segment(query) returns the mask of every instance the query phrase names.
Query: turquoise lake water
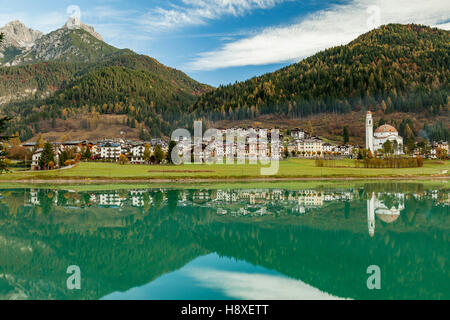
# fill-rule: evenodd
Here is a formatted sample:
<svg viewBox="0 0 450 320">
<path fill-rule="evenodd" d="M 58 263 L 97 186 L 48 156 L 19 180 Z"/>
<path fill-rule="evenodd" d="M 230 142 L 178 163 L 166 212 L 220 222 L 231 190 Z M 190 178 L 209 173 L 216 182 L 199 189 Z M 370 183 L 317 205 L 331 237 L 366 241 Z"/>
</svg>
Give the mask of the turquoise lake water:
<svg viewBox="0 0 450 320">
<path fill-rule="evenodd" d="M 27 189 L 0 190 L 0 299 L 233 299 L 450 299 L 449 243 L 450 219 L 450 190 L 444 182 L 441 187 L 428 188 L 420 184 L 368 183 L 357 187 L 340 188 L 324 186 L 312 189 L 290 187 L 286 189 L 267 188 L 255 189 L 146 189 L 79 192 L 73 190 Z M 79 270 L 80 290 L 71 290 L 67 284 L 69 266 L 77 266 Z M 368 279 L 372 274 L 367 269 L 371 266 L 379 267 L 380 289 L 368 289 Z"/>
</svg>

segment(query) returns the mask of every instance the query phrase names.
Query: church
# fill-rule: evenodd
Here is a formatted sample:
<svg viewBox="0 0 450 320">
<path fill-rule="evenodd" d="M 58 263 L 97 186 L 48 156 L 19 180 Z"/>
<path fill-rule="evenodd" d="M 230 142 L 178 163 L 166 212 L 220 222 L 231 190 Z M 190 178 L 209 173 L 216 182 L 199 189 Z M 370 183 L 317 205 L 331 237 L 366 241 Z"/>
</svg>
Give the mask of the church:
<svg viewBox="0 0 450 320">
<path fill-rule="evenodd" d="M 368 111 L 366 117 L 366 149 L 370 150 L 373 153 L 378 150 L 383 149 L 383 146 L 386 141 L 391 141 L 394 147 L 394 154 L 399 155 L 403 154 L 403 138 L 399 135 L 397 130 L 391 125 L 385 124 L 377 128 L 374 133 L 373 128 L 373 121 L 372 112 Z"/>
</svg>

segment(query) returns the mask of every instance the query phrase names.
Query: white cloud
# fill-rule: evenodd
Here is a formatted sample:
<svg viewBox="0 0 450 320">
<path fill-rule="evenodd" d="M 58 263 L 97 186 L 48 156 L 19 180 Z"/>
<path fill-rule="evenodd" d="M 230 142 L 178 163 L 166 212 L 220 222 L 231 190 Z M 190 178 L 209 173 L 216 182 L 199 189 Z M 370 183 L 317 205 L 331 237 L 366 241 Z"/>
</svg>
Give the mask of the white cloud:
<svg viewBox="0 0 450 320">
<path fill-rule="evenodd" d="M 449 29 L 450 7 L 446 1 L 438 0 L 398 0 L 394 1 L 388 0 L 371 1 L 367 0 L 353 0 L 347 4 L 335 5 L 330 8 L 307 16 L 297 23 L 287 26 L 272 28 L 267 28 L 253 36 L 225 44 L 217 50 L 202 53 L 186 67 L 191 70 L 212 70 L 221 68 L 254 65 L 260 65 L 296 61 L 311 55 L 321 50 L 350 42 L 358 36 L 381 24 L 396 23 L 414 23 L 437 26 L 442 28 Z"/>
<path fill-rule="evenodd" d="M 150 29 L 159 29 L 163 28 L 167 29 L 192 25 L 204 25 L 210 20 L 215 20 L 227 15 L 234 16 L 240 16 L 257 9 L 266 9 L 271 8 L 280 3 L 293 0 L 182 0 L 182 5 L 172 5 L 168 8 L 157 7 L 146 14 L 141 18 L 141 23 Z"/>
<path fill-rule="evenodd" d="M 261 274 L 224 271 L 202 268 L 188 270 L 189 274 L 204 286 L 211 289 L 220 290 L 230 297 L 238 299 L 249 300 L 335 300 L 339 298 L 324 292 L 301 281 L 274 275 Z"/>
</svg>

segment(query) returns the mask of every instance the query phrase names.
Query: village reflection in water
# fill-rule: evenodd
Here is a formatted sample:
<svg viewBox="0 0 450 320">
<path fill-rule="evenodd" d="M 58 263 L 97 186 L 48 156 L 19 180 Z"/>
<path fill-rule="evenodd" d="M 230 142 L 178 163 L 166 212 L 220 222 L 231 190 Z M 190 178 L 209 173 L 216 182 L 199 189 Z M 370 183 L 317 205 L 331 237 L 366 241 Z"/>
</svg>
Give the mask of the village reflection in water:
<svg viewBox="0 0 450 320">
<path fill-rule="evenodd" d="M 443 183 L 431 188 L 418 183 L 363 183 L 353 187 L 328 186 L 272 188 L 242 188 L 211 187 L 183 189 L 159 188 L 120 189 L 118 185 L 101 187 L 88 186 L 92 191 L 80 191 L 65 187 L 9 189 L 0 189 L 0 299 L 233 299 L 305 299 L 309 298 L 382 299 L 448 299 L 450 282 L 449 260 L 450 208 L 450 190 Z M 69 291 L 66 286 L 67 268 L 71 265 L 78 265 L 82 271 L 82 290 Z M 376 264 L 383 271 L 382 290 L 367 290 L 367 267 Z M 282 288 L 290 289 L 281 295 Z"/>
<path fill-rule="evenodd" d="M 352 201 L 366 198 L 367 208 L 368 232 L 372 238 L 375 233 L 375 217 L 387 224 L 395 222 L 400 216 L 405 207 L 405 198 L 412 198 L 419 201 L 426 199 L 432 200 L 436 206 L 450 207 L 450 193 L 442 190 L 422 190 L 406 194 L 402 192 L 390 191 L 386 192 L 378 191 L 360 193 L 364 189 L 353 188 L 337 190 L 326 190 L 305 189 L 301 190 L 267 189 L 210 190 L 206 189 L 192 190 L 151 189 L 117 190 L 89 192 L 80 192 L 68 190 L 57 190 L 29 189 L 25 191 L 25 206 L 33 206 L 42 207 L 48 210 L 53 206 L 69 209 L 96 208 L 126 209 L 127 207 L 142 208 L 147 208 L 153 204 L 156 198 L 159 206 L 170 201 L 178 207 L 193 206 L 209 208 L 215 210 L 218 215 L 258 217 L 268 215 L 306 215 L 321 207 L 337 202 L 349 203 Z M 167 191 L 175 192 L 177 197 L 167 198 Z"/>
</svg>

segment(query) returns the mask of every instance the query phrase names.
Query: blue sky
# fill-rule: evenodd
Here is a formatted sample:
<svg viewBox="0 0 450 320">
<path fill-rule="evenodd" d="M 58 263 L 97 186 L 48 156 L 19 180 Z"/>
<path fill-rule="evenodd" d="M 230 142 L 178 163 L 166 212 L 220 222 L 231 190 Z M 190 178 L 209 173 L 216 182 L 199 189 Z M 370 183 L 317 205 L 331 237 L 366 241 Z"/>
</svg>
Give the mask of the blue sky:
<svg viewBox="0 0 450 320">
<path fill-rule="evenodd" d="M 139 53 L 146 54 L 169 66 L 182 70 L 198 81 L 216 86 L 247 79 L 253 76 L 272 71 L 330 47 L 347 43 L 359 35 L 382 24 L 391 23 L 418 23 L 450 29 L 450 6 L 446 0 L 336 0 L 332 1 L 314 0 L 175 0 L 120 1 L 116 0 L 48 1 L 0 0 L 0 26 L 18 18 L 29 27 L 46 33 L 61 27 L 71 15 L 79 15 L 83 22 L 92 26 L 104 37 L 105 41 L 119 48 L 129 48 Z"/>
</svg>

